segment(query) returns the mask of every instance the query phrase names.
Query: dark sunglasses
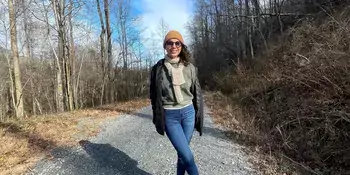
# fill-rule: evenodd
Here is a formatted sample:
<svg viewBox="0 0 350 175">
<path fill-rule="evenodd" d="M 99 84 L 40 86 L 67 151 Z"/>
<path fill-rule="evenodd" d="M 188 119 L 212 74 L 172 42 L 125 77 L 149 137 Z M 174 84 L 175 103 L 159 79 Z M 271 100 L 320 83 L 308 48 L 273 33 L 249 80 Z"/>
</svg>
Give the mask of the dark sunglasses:
<svg viewBox="0 0 350 175">
<path fill-rule="evenodd" d="M 181 42 L 177 41 L 176 42 L 168 41 L 166 43 L 167 46 L 174 46 L 172 45 L 176 44 L 174 45 L 178 47 L 182 45 Z"/>
</svg>

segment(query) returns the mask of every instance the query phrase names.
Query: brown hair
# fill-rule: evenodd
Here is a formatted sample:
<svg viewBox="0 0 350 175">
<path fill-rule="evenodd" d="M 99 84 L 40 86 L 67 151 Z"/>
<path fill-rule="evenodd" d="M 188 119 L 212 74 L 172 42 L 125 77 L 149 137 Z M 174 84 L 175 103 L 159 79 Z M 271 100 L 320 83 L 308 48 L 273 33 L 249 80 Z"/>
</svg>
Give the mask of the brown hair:
<svg viewBox="0 0 350 175">
<path fill-rule="evenodd" d="M 186 66 L 190 63 L 191 59 L 191 56 L 190 51 L 189 51 L 187 46 L 183 44 L 182 43 L 182 48 L 180 52 L 179 56 L 181 60 L 184 64 Z"/>
</svg>

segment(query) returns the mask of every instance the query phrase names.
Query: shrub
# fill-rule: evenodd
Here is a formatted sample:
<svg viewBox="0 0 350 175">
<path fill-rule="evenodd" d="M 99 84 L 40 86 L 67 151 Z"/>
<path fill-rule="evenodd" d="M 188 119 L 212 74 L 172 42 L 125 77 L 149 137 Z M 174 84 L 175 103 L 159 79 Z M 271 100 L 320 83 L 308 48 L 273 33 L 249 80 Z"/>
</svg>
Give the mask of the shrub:
<svg viewBox="0 0 350 175">
<path fill-rule="evenodd" d="M 332 17 L 320 25 L 307 19 L 301 26 L 290 29 L 288 38 L 288 42 L 284 42 L 269 53 L 269 58 L 264 64 L 264 69 L 259 72 L 248 73 L 243 76 L 237 75 L 225 79 L 232 79 L 222 87 L 233 87 L 236 89 L 228 92 L 232 93 L 233 101 L 244 110 L 241 122 L 246 123 L 246 130 L 257 131 L 257 142 L 263 147 L 265 151 L 278 153 L 298 164 L 304 170 L 329 174 L 333 173 L 340 174 L 350 171 L 350 153 L 349 148 L 350 140 L 350 37 L 349 9 L 340 15 Z"/>
</svg>

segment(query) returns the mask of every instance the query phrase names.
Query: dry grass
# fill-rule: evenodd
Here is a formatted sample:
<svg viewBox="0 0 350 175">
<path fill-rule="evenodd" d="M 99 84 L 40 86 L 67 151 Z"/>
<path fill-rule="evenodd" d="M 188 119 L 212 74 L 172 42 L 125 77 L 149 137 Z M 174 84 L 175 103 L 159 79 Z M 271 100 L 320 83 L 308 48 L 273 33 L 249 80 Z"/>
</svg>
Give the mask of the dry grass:
<svg viewBox="0 0 350 175">
<path fill-rule="evenodd" d="M 268 175 L 280 175 L 295 174 L 295 170 L 293 170 L 285 165 L 280 163 L 272 154 L 267 154 L 262 151 L 263 146 L 259 145 L 257 136 L 257 131 L 253 131 L 251 127 L 245 125 L 251 125 L 253 121 L 249 118 L 244 118 L 245 116 L 242 112 L 241 108 L 234 102 L 232 101 L 233 97 L 228 97 L 220 92 L 205 92 L 205 101 L 206 105 L 210 108 L 212 118 L 214 123 L 223 127 L 227 130 L 226 135 L 230 138 L 235 142 L 246 146 L 244 150 L 249 157 L 250 162 L 254 164 L 258 168 L 261 173 Z"/>
<path fill-rule="evenodd" d="M 283 42 L 272 48 L 268 58 L 264 60 L 262 68 L 259 72 L 252 69 L 245 72 L 241 75 L 222 76 L 217 83 L 230 98 L 223 100 L 224 104 L 221 108 L 232 114 L 222 113 L 218 114 L 223 121 L 215 120 L 234 131 L 238 128 L 250 139 L 257 150 L 264 155 L 262 161 L 267 160 L 272 161 L 264 167 L 271 166 L 270 170 L 276 169 L 272 172 L 264 171 L 268 174 L 290 172 L 289 166 L 293 168 L 292 172 L 302 174 L 350 174 L 350 154 L 349 150 L 350 138 L 350 58 L 350 34 L 350 8 L 346 9 L 319 24 L 308 20 L 298 27 L 292 28 Z M 269 160 L 270 155 L 275 161 Z"/>
<path fill-rule="evenodd" d="M 271 60 L 269 69 L 274 68 L 280 77 L 278 81 L 269 82 L 269 89 L 252 92 L 243 102 L 246 112 L 259 119 L 255 125 L 259 127 L 259 131 L 265 135 L 261 141 L 266 144 L 266 151 L 273 149 L 298 168 L 304 173 L 319 174 L 337 174 L 350 173 L 350 154 L 347 150 L 350 142 L 349 130 L 350 126 L 350 72 L 350 40 L 349 33 L 350 29 L 349 10 L 347 9 L 342 15 L 333 17 L 320 25 L 307 21 L 300 27 L 291 30 L 291 41 L 272 52 L 276 56 L 281 56 Z M 268 73 L 265 77 L 271 77 Z"/>
<path fill-rule="evenodd" d="M 122 113 L 128 113 L 149 105 L 150 101 L 141 99 L 142 100 L 137 100 L 108 105 L 91 109 L 80 110 L 58 114 L 35 116 L 20 120 L 10 120 L 6 122 L 0 122 L 0 150 L 0 174 L 21 174 L 33 166 L 35 162 L 44 156 L 50 157 L 49 153 L 51 149 L 62 146 L 73 146 L 77 144 L 79 140 L 89 138 L 99 132 L 99 128 L 101 123 L 113 118 Z"/>
</svg>

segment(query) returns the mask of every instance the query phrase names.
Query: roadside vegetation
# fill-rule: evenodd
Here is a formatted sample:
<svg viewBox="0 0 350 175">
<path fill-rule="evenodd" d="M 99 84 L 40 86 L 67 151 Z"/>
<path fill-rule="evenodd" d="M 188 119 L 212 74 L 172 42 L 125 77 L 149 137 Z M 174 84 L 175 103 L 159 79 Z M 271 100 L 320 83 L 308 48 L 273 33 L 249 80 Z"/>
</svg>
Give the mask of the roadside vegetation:
<svg viewBox="0 0 350 175">
<path fill-rule="evenodd" d="M 0 142 L 2 143 L 0 146 L 0 174 L 22 174 L 30 170 L 37 161 L 45 157 L 49 159 L 51 158 L 50 152 L 54 149 L 60 147 L 68 147 L 77 146 L 80 140 L 88 139 L 96 135 L 100 130 L 100 125 L 105 122 L 115 119 L 119 115 L 133 112 L 151 104 L 147 99 L 137 99 L 98 107 L 55 114 L 35 116 L 21 119 L 9 119 L 6 121 L 0 122 Z"/>
<path fill-rule="evenodd" d="M 215 122 L 227 128 L 227 134 L 234 141 L 248 146 L 248 152 L 251 156 L 251 160 L 266 174 L 348 174 L 350 170 L 350 156 L 349 151 L 350 137 L 349 133 L 350 129 L 350 34 L 350 9 L 347 1 L 323 1 L 294 4 L 290 1 L 286 1 L 281 7 L 280 14 L 286 14 L 280 18 L 284 27 L 280 31 L 278 18 L 264 18 L 271 23 L 264 23 L 260 28 L 275 28 L 270 37 L 266 36 L 266 44 L 261 47 L 258 33 L 262 31 L 254 30 L 245 37 L 244 43 L 249 43 L 250 36 L 255 36 L 253 40 L 254 58 L 249 55 L 240 60 L 235 57 L 234 52 L 213 50 L 207 50 L 212 57 L 207 57 L 202 54 L 202 60 L 198 60 L 202 72 L 214 75 L 211 79 L 202 79 L 205 87 L 210 90 L 206 95 L 207 101 L 215 117 Z M 213 36 L 214 42 L 199 41 L 194 48 L 209 45 L 212 49 L 221 42 Z M 238 51 L 242 48 L 236 45 L 243 38 L 242 37 L 232 38 L 232 50 Z M 215 69 L 206 61 L 211 62 L 227 63 L 226 68 Z M 222 26 L 214 25 L 212 29 L 224 28 L 224 23 L 218 23 Z M 296 14 L 298 10 L 300 16 L 292 18 L 288 15 Z M 250 53 L 251 48 L 243 47 L 247 49 L 245 53 Z M 200 56 L 203 51 L 198 50 Z M 211 68 L 212 72 L 205 72 Z M 214 8 L 216 4 L 211 4 Z"/>
</svg>

